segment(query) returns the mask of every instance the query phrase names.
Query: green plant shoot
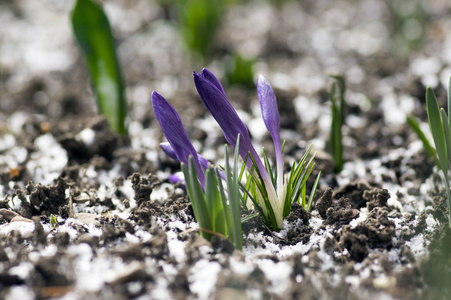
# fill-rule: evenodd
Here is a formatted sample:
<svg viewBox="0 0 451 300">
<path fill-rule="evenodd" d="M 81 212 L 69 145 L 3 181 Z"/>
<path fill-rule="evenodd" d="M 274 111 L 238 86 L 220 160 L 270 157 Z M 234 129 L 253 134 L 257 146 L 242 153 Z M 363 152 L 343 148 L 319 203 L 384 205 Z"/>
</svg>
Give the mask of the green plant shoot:
<svg viewBox="0 0 451 300">
<path fill-rule="evenodd" d="M 181 165 L 185 178 L 186 188 L 192 205 L 196 220 L 198 221 L 201 232 L 201 236 L 209 240 L 214 233 L 230 239 L 237 250 L 242 250 L 242 236 L 240 206 L 240 196 L 238 178 L 239 178 L 238 167 L 238 146 L 235 151 L 233 166 L 230 166 L 228 156 L 228 147 L 225 145 L 225 154 L 226 162 L 225 167 L 226 189 L 224 188 L 221 177 L 218 170 L 210 168 L 205 171 L 205 192 L 199 182 L 193 159 L 191 156 L 188 167 L 182 163 Z"/>
<path fill-rule="evenodd" d="M 225 76 L 227 81 L 229 85 L 240 85 L 247 88 L 251 89 L 255 88 L 253 69 L 255 63 L 255 59 L 247 59 L 238 54 L 235 54 L 225 61 L 225 69 L 226 71 Z"/>
<path fill-rule="evenodd" d="M 337 173 L 341 172 L 344 162 L 343 156 L 342 135 L 342 128 L 344 120 L 344 104 L 345 102 L 344 98 L 346 89 L 345 82 L 342 76 L 338 75 L 330 75 L 337 81 L 332 83 L 331 88 L 330 98 L 331 104 L 331 119 L 330 139 L 329 143 L 330 151 L 335 163 L 335 167 L 334 171 Z M 337 84 L 340 90 L 339 95 L 339 104 L 337 105 L 335 98 L 335 93 Z"/>
<path fill-rule="evenodd" d="M 449 177 L 449 170 L 451 167 L 451 118 L 450 112 L 451 108 L 451 76 L 448 87 L 448 115 L 443 108 L 439 108 L 437 100 L 435 95 L 431 88 L 427 86 L 426 97 L 426 102 L 429 125 L 434 141 L 439 163 L 439 166 L 442 171 L 444 176 L 447 195 L 449 215 L 449 225 L 451 229 L 451 195 Z"/>
<path fill-rule="evenodd" d="M 286 218 L 289 214 L 293 203 L 300 203 L 304 209 L 311 210 L 314 198 L 321 174 L 321 172 L 319 172 L 312 187 L 310 194 L 307 199 L 306 190 L 307 192 L 307 181 L 315 165 L 314 160 L 316 152 L 308 159 L 313 146 L 310 146 L 297 164 L 294 161 L 291 170 L 284 184 L 283 205 L 282 218 Z M 259 171 L 255 166 L 255 159 L 250 153 L 249 156 L 253 163 L 253 167 L 247 173 L 246 183 L 241 185 L 241 189 L 243 193 L 242 202 L 243 207 L 247 207 L 247 201 L 250 200 L 254 204 L 254 208 L 258 211 L 269 228 L 277 232 L 282 228 L 278 225 L 276 213 L 270 202 L 266 188 L 260 183 L 263 182 L 262 177 Z M 276 186 L 278 178 L 277 167 L 272 167 L 266 153 L 263 148 L 263 157 L 265 168 L 270 176 L 273 186 Z M 244 164 L 240 177 L 243 176 Z"/>
<path fill-rule="evenodd" d="M 124 87 L 121 75 L 120 66 L 117 57 L 115 47 L 115 43 L 109 21 L 101 6 L 90 0 L 77 0 L 74 8 L 72 12 L 72 24 L 74 33 L 79 45 L 83 52 L 87 62 L 91 77 L 93 87 L 97 100 L 99 110 L 107 119 L 111 128 L 121 135 L 126 133 L 125 121 L 126 113 L 126 102 L 124 94 Z"/>
<path fill-rule="evenodd" d="M 416 119 L 412 116 L 408 116 L 406 120 L 410 126 L 415 132 L 423 144 L 424 149 L 427 156 L 435 159 L 437 166 L 440 167 L 436 151 L 432 145 L 430 143 L 428 139 L 424 133 L 421 129 L 419 124 Z"/>
<path fill-rule="evenodd" d="M 182 38 L 189 51 L 204 61 L 211 55 L 214 41 L 217 30 L 224 12 L 227 1 L 217 0 L 199 0 L 191 1 L 183 0 L 179 2 L 179 7 L 178 16 L 180 24 L 180 30 Z"/>
</svg>

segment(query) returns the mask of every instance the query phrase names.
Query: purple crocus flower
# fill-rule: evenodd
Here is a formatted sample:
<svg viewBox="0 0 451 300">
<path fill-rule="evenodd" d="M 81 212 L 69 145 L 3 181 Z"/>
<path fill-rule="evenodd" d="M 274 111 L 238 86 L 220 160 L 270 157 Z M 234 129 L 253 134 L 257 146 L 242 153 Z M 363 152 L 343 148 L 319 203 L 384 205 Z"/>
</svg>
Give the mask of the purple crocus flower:
<svg viewBox="0 0 451 300">
<path fill-rule="evenodd" d="M 189 156 L 193 156 L 195 166 L 198 176 L 200 182 L 203 188 L 205 185 L 205 176 L 201 167 L 197 153 L 189 139 L 178 114 L 173 108 L 161 95 L 154 91 L 153 92 L 151 98 L 155 116 L 160 124 L 161 128 L 178 160 L 188 166 L 189 160 Z"/>
<path fill-rule="evenodd" d="M 280 118 L 276 98 L 272 88 L 269 83 L 263 75 L 259 75 L 257 83 L 257 93 L 260 104 L 263 119 L 266 127 L 270 133 L 274 144 L 276 157 L 277 171 L 277 189 L 279 197 L 283 192 L 283 160 L 281 146 L 281 142 L 279 133 L 280 129 Z"/>
<path fill-rule="evenodd" d="M 229 144 L 235 147 L 237 143 L 237 137 L 240 133 L 240 147 L 239 151 L 240 155 L 243 159 L 250 153 L 254 159 L 257 167 L 263 180 L 269 200 L 277 218 L 278 227 L 282 227 L 283 218 L 282 216 L 283 206 L 271 182 L 270 177 L 255 150 L 250 140 L 249 132 L 235 110 L 227 99 L 223 88 L 218 79 L 208 70 L 204 68 L 201 74 L 193 72 L 196 88 L 204 104 L 210 112 L 222 129 L 225 137 Z M 265 110 L 265 116 L 271 128 L 271 134 L 277 130 L 278 137 L 278 127 L 273 124 L 276 119 L 271 112 L 267 112 L 268 109 L 277 109 L 277 104 L 275 107 L 268 100 L 275 104 L 275 96 L 273 102 L 271 98 L 264 96 L 265 108 L 261 108 Z M 247 160 L 247 167 L 251 169 L 252 165 L 251 160 Z M 279 195 L 280 199 L 284 196 Z M 265 209 L 264 204 L 261 208 Z M 278 125 L 280 128 L 280 120 Z M 266 87 L 262 87 L 264 88 L 266 92 Z"/>
<path fill-rule="evenodd" d="M 237 137 L 240 133 L 240 147 L 239 151 L 240 155 L 244 160 L 250 151 L 255 160 L 258 168 L 263 178 L 267 177 L 269 180 L 269 177 L 250 140 L 249 132 L 235 110 L 227 99 L 223 88 L 218 79 L 208 70 L 204 68 L 201 74 L 194 72 L 194 81 L 198 92 L 204 104 L 222 129 L 227 142 L 234 147 L 237 143 Z M 251 167 L 252 163 L 249 158 L 247 161 L 247 166 Z"/>
</svg>

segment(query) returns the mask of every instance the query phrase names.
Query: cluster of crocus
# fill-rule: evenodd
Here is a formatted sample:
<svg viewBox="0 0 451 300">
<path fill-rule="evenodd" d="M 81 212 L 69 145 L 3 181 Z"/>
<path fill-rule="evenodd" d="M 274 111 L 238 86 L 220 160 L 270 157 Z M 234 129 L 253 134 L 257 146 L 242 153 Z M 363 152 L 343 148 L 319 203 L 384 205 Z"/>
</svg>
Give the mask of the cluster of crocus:
<svg viewBox="0 0 451 300">
<path fill-rule="evenodd" d="M 283 218 L 287 216 L 293 202 L 301 200 L 305 207 L 305 200 L 306 182 L 314 166 L 313 159 L 315 155 L 307 162 L 311 147 L 298 164 L 293 164 L 291 172 L 288 176 L 284 176 L 283 169 L 282 145 L 279 134 L 280 126 L 280 119 L 275 95 L 268 81 L 260 74 L 257 84 L 257 91 L 263 118 L 266 127 L 270 133 L 274 143 L 276 158 L 276 164 L 274 171 L 265 154 L 262 162 L 251 142 L 249 132 L 235 110 L 227 99 L 224 89 L 218 79 L 208 69 L 203 69 L 200 75 L 194 71 L 194 82 L 201 99 L 206 107 L 222 129 L 226 140 L 231 146 L 235 147 L 247 166 L 248 174 L 246 184 L 241 184 L 242 192 L 242 205 L 250 198 L 254 205 L 270 228 L 277 231 L 283 227 Z M 176 112 L 158 93 L 153 92 L 152 98 L 155 114 L 169 143 L 162 148 L 168 154 L 182 163 L 188 164 L 189 156 L 193 156 L 193 163 L 198 175 L 201 186 L 205 188 L 205 177 L 202 170 L 202 165 L 207 163 L 196 152 L 191 144 Z M 319 174 L 310 196 L 309 208 L 313 198 L 319 178 Z"/>
</svg>

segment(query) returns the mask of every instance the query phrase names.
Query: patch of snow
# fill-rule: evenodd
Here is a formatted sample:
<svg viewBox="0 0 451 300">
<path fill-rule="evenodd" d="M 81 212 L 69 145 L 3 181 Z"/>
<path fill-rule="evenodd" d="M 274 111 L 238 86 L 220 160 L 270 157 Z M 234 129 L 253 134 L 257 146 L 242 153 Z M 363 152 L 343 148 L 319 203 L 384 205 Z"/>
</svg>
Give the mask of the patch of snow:
<svg viewBox="0 0 451 300">
<path fill-rule="evenodd" d="M 274 261 L 267 259 L 258 261 L 258 266 L 265 274 L 266 278 L 270 280 L 271 284 L 268 290 L 273 293 L 280 294 L 288 290 L 289 286 L 290 280 L 289 276 L 291 275 L 292 266 L 288 262 L 284 261 L 279 262 L 275 263 Z"/>
<path fill-rule="evenodd" d="M 35 226 L 33 222 L 20 221 L 16 221 L 16 222 L 7 223 L 2 225 L 0 225 L 0 233 L 7 235 L 8 234 L 13 231 L 18 231 L 23 235 L 27 235 L 32 234 L 35 228 Z"/>
<path fill-rule="evenodd" d="M 177 239 L 177 234 L 173 231 L 168 231 L 167 234 L 169 251 L 171 256 L 175 258 L 178 263 L 182 263 L 186 260 L 186 256 L 185 249 L 186 246 L 184 242 Z"/>
<path fill-rule="evenodd" d="M 217 277 L 221 269 L 221 265 L 217 262 L 211 262 L 205 259 L 200 259 L 202 260 L 197 261 L 190 271 L 190 277 L 193 281 L 190 285 L 190 289 L 192 292 L 197 294 L 199 299 L 211 299 L 211 295 L 216 283 Z"/>
<path fill-rule="evenodd" d="M 10 288 L 8 293 L 5 297 L 5 300 L 15 300 L 19 299 L 24 300 L 31 300 L 35 299 L 35 295 L 34 291 L 27 287 L 28 286 L 14 286 Z"/>
<path fill-rule="evenodd" d="M 87 128 L 83 130 L 76 136 L 76 139 L 82 141 L 88 148 L 92 146 L 95 141 L 95 135 L 96 137 L 95 131 L 90 128 Z"/>
<path fill-rule="evenodd" d="M 35 182 L 38 182 L 44 185 L 51 184 L 58 177 L 62 170 L 66 165 L 68 160 L 67 153 L 53 137 L 49 132 L 47 134 L 39 136 L 35 141 L 36 152 L 30 154 L 30 159 L 27 164 L 27 168 L 33 176 Z"/>
<path fill-rule="evenodd" d="M 164 183 L 154 188 L 150 196 L 150 199 L 153 201 L 162 201 L 168 198 L 169 197 L 168 190 L 170 190 L 173 185 L 172 184 Z"/>
<path fill-rule="evenodd" d="M 33 264 L 29 262 L 24 261 L 22 262 L 16 266 L 13 267 L 7 272 L 11 275 L 15 275 L 24 280 L 28 278 L 31 271 L 34 270 L 34 266 Z"/>
<path fill-rule="evenodd" d="M 427 254 L 427 249 L 425 246 L 425 241 L 422 233 L 418 235 L 413 237 L 408 241 L 405 242 L 406 246 L 410 249 L 415 258 L 418 258 Z"/>
<path fill-rule="evenodd" d="M 359 217 L 352 220 L 349 224 L 352 227 L 350 228 L 355 228 L 358 224 L 366 220 L 368 215 L 368 209 L 366 207 L 362 207 L 359 212 L 360 212 Z"/>
</svg>

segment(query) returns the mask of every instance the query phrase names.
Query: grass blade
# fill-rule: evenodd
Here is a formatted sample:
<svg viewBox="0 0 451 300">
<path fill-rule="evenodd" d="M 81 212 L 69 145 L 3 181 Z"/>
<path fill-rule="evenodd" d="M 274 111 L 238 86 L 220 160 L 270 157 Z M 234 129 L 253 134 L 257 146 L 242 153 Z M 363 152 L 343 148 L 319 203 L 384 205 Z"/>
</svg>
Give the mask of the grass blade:
<svg viewBox="0 0 451 300">
<path fill-rule="evenodd" d="M 208 169 L 206 172 L 205 195 L 207 209 L 210 216 L 212 228 L 210 229 L 215 232 L 220 233 L 227 236 L 227 230 L 224 213 L 223 212 L 223 204 L 221 200 L 221 196 L 218 189 L 218 182 L 216 178 L 215 171 L 212 169 Z"/>
<path fill-rule="evenodd" d="M 342 134 L 342 128 L 344 121 L 344 108 L 345 100 L 344 98 L 346 89 L 345 82 L 343 77 L 339 75 L 331 75 L 337 82 L 339 90 L 339 102 L 338 107 L 335 101 L 335 91 L 336 83 L 334 82 L 331 87 L 331 92 L 330 96 L 332 116 L 331 124 L 330 139 L 330 151 L 334 159 L 335 163 L 335 167 L 334 171 L 338 173 L 342 170 L 344 162 L 343 157 Z"/>
<path fill-rule="evenodd" d="M 448 86 L 447 96 L 448 112 L 448 125 L 450 128 L 451 129 L 451 97 L 451 76 L 449 77 Z"/>
<path fill-rule="evenodd" d="M 231 220 L 232 228 L 231 235 L 231 239 L 237 249 L 242 250 L 242 235 L 241 220 L 240 201 L 240 197 L 238 179 L 239 174 L 238 171 L 238 167 L 239 145 L 240 137 L 238 134 L 237 140 L 237 144 L 235 148 L 233 170 L 230 167 L 228 153 L 228 148 L 229 147 L 225 146 L 225 159 L 226 157 L 225 166 L 226 180 L 227 184 L 229 200 L 229 205 Z M 233 171 L 233 175 L 231 172 Z"/>
<path fill-rule="evenodd" d="M 448 118 L 444 109 L 442 107 L 440 110 L 441 116 L 441 120 L 443 125 L 443 129 L 445 134 L 445 140 L 447 152 L 448 162 L 448 168 L 451 168 L 450 164 L 451 162 L 450 157 L 451 159 L 451 133 L 450 128 L 448 124 Z"/>
<path fill-rule="evenodd" d="M 311 211 L 312 206 L 315 194 L 316 194 L 317 186 L 318 186 L 321 174 L 321 170 L 318 174 L 313 186 L 309 197 L 309 201 L 306 209 L 309 211 Z"/>
<path fill-rule="evenodd" d="M 448 172 L 448 159 L 446 143 L 444 129 L 442 121 L 441 115 L 435 95 L 430 87 L 428 87 L 426 93 L 426 101 L 428 118 L 431 132 L 433 137 L 442 171 L 447 174 Z"/>
<path fill-rule="evenodd" d="M 413 116 L 407 116 L 407 121 L 410 126 L 415 132 L 420 140 L 422 141 L 424 149 L 428 157 L 434 158 L 438 166 L 439 162 L 437 156 L 436 151 L 432 146 L 422 130 L 421 129 L 418 123 Z"/>
<path fill-rule="evenodd" d="M 227 236 L 229 236 L 233 229 L 230 216 L 229 207 L 227 201 L 228 200 L 223 187 L 221 175 L 220 175 L 218 170 L 216 170 L 216 175 L 219 188 L 220 196 L 222 204 L 222 211 L 224 215 L 224 219 L 227 230 Z"/>
<path fill-rule="evenodd" d="M 199 223 L 199 227 L 207 229 L 212 231 L 213 227 L 207 205 L 206 206 L 205 196 L 197 177 L 197 173 L 194 164 L 192 156 L 190 156 L 189 164 L 188 168 L 187 177 L 185 175 L 185 180 L 189 195 L 191 203 L 194 203 L 193 206 L 197 211 L 196 219 Z M 211 234 L 201 231 L 201 234 L 204 238 L 209 239 L 211 238 Z"/>
</svg>

